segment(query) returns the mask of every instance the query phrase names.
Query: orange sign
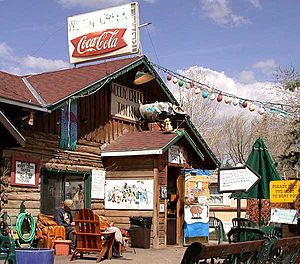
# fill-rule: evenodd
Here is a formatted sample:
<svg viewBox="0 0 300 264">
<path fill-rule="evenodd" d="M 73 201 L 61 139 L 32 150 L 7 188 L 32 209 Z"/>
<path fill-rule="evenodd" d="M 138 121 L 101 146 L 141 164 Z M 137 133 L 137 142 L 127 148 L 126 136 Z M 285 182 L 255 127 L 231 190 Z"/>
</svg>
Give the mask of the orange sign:
<svg viewBox="0 0 300 264">
<path fill-rule="evenodd" d="M 299 195 L 300 181 L 296 180 L 282 180 L 278 181 L 271 181 L 270 184 L 270 202 L 275 203 L 291 203 L 295 202 L 298 197 L 299 199 Z"/>
</svg>

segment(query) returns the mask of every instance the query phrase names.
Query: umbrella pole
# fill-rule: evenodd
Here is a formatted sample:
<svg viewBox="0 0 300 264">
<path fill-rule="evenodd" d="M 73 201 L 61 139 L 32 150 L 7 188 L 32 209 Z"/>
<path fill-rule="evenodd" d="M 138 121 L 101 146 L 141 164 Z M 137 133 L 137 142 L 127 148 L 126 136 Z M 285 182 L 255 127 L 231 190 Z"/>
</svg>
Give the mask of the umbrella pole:
<svg viewBox="0 0 300 264">
<path fill-rule="evenodd" d="M 262 211 L 261 213 L 262 209 L 262 202 L 260 198 L 258 201 L 258 206 L 259 216 L 258 221 L 259 229 L 261 226 L 261 217 Z"/>
</svg>

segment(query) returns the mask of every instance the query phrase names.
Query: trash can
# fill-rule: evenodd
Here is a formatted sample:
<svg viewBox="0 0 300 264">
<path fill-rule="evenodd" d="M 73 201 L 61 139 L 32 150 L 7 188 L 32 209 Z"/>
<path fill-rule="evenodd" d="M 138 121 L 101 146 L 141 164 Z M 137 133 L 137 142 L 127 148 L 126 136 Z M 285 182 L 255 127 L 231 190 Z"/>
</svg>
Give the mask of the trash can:
<svg viewBox="0 0 300 264">
<path fill-rule="evenodd" d="M 151 231 L 152 217 L 130 217 L 130 225 L 131 223 L 130 229 L 131 243 L 131 247 L 136 248 L 150 248 L 150 235 Z"/>
</svg>

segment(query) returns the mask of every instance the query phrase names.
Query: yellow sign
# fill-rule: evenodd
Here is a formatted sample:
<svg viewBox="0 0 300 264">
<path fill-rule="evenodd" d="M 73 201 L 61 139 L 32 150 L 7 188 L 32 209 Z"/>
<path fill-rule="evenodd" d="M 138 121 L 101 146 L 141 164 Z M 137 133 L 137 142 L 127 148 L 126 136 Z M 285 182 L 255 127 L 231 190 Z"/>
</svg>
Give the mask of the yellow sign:
<svg viewBox="0 0 300 264">
<path fill-rule="evenodd" d="M 299 199 L 299 195 L 300 181 L 296 180 L 282 180 L 278 181 L 271 181 L 270 184 L 270 202 L 275 203 L 291 203 L 295 202 L 298 197 Z"/>
</svg>

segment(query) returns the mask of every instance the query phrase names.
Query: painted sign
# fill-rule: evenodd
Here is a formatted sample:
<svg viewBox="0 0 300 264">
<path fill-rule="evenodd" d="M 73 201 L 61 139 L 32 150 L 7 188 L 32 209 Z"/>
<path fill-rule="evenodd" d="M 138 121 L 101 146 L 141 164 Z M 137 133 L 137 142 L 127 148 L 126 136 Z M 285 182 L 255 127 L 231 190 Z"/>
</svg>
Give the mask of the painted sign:
<svg viewBox="0 0 300 264">
<path fill-rule="evenodd" d="M 104 193 L 106 170 L 101 170 L 93 169 L 92 172 L 92 181 L 91 194 L 91 198 L 100 199 L 104 199 Z"/>
<path fill-rule="evenodd" d="M 298 219 L 297 214 L 297 210 L 291 209 L 273 208 L 271 208 L 271 216 L 270 221 L 273 222 L 278 223 L 293 224 L 297 224 Z"/>
<path fill-rule="evenodd" d="M 184 171 L 185 177 L 185 182 L 184 215 L 184 245 L 188 245 L 194 242 L 207 242 L 209 235 L 209 210 L 208 199 L 210 194 L 209 191 L 209 186 L 210 182 L 209 177 L 209 171 L 205 171 L 198 169 L 187 169 Z"/>
<path fill-rule="evenodd" d="M 69 53 L 71 63 L 78 63 L 105 58 L 137 53 L 139 52 L 139 20 L 138 3 L 135 2 L 130 4 L 115 7 L 69 17 L 68 18 L 68 31 Z"/>
<path fill-rule="evenodd" d="M 118 209 L 147 210 L 153 210 L 153 180 L 107 180 L 105 187 L 105 209 Z"/>
<path fill-rule="evenodd" d="M 248 192 L 253 186 L 257 184 L 261 177 L 254 171 L 249 167 L 246 164 L 245 166 L 230 168 L 220 168 L 218 172 L 218 179 L 219 177 L 218 184 L 219 192 L 222 193 L 228 192 L 241 191 Z"/>
<path fill-rule="evenodd" d="M 119 118 L 131 121 L 136 121 L 136 116 L 135 114 L 138 109 L 140 104 L 144 101 L 144 96 L 142 92 L 132 89 L 122 85 L 116 83 L 112 83 L 111 86 L 111 113 L 112 117 L 117 118 Z"/>
<path fill-rule="evenodd" d="M 281 180 L 277 181 L 271 181 L 270 184 L 270 201 L 273 203 L 291 203 L 295 202 L 297 198 L 299 198 L 300 185 L 300 181 L 298 180 Z"/>
</svg>

